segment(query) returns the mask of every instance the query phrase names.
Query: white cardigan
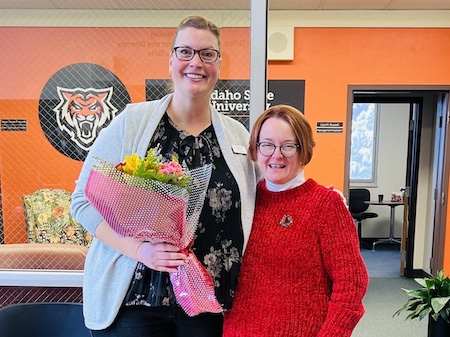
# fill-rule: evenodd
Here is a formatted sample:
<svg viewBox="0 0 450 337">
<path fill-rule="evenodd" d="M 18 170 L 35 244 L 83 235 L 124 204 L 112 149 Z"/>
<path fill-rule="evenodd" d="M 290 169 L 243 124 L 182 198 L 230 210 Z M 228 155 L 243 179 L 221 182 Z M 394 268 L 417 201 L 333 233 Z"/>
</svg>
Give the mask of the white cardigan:
<svg viewBox="0 0 450 337">
<path fill-rule="evenodd" d="M 168 106 L 172 97 L 171 93 L 160 100 L 130 104 L 113 120 L 109 126 L 100 132 L 85 161 L 72 196 L 71 212 L 74 218 L 92 234 L 103 218 L 89 202 L 84 191 L 91 168 L 95 161 L 92 157 L 98 157 L 112 163 L 118 163 L 122 161 L 125 155 L 136 153 L 142 157 L 146 155 L 150 141 L 157 126 Z M 113 323 L 125 296 L 133 276 L 137 261 L 123 255 L 94 238 L 86 258 L 83 284 L 83 295 L 85 323 L 88 328 L 94 330 L 105 329 Z M 223 155 L 239 186 L 241 205 L 241 215 L 244 234 L 244 251 L 250 234 L 254 210 L 256 185 L 260 177 L 256 164 L 249 159 L 246 153 L 249 139 L 249 134 L 246 128 L 239 122 L 229 117 L 220 114 L 211 106 L 212 123 Z"/>
</svg>

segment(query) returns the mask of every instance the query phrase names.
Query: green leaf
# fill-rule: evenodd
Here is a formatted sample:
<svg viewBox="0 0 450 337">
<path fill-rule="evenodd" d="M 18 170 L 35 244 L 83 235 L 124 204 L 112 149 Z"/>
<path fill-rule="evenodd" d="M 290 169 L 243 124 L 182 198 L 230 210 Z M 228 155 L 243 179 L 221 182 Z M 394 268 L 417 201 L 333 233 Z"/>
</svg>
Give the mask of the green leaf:
<svg viewBox="0 0 450 337">
<path fill-rule="evenodd" d="M 432 312 L 432 308 L 424 304 L 421 308 L 421 310 L 416 310 L 418 315 L 419 321 L 426 317 Z"/>
<path fill-rule="evenodd" d="M 431 307 L 432 307 L 434 312 L 438 313 L 449 303 L 450 299 L 450 297 L 439 297 L 435 298 L 432 298 L 431 301 Z"/>
<path fill-rule="evenodd" d="M 427 287 L 426 283 L 424 279 L 414 279 L 414 281 L 424 288 L 428 288 Z"/>
<path fill-rule="evenodd" d="M 398 310 L 393 315 L 399 315 L 402 311 L 406 311 L 410 312 L 406 319 L 417 319 L 421 320 L 429 315 L 435 319 L 436 319 L 440 316 L 446 321 L 450 323 L 450 278 L 448 277 L 444 278 L 444 271 L 440 271 L 435 277 L 431 276 L 426 278 L 418 279 L 414 281 L 422 287 L 419 289 L 401 289 L 406 292 L 408 297 L 407 302 Z"/>
</svg>

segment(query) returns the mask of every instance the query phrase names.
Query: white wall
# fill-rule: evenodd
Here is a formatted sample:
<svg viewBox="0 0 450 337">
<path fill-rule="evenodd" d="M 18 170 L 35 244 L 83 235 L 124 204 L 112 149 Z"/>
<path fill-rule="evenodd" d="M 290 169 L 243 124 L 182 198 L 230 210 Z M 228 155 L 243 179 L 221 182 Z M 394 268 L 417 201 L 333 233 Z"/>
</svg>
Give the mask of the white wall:
<svg viewBox="0 0 450 337">
<path fill-rule="evenodd" d="M 396 192 L 400 193 L 400 188 L 405 186 L 408 144 L 409 112 L 409 104 L 381 104 L 380 112 L 378 161 L 377 184 L 373 186 L 367 186 L 371 193 L 371 199 L 376 200 L 378 194 L 383 194 L 385 200 L 389 200 L 391 196 L 391 192 Z M 390 207 L 384 206 L 370 205 L 367 211 L 378 213 L 378 218 L 364 220 L 362 228 L 362 236 L 365 238 L 385 238 L 389 237 L 389 229 Z M 395 216 L 394 237 L 401 238 L 403 217 L 403 206 L 397 206 L 395 209 Z"/>
</svg>

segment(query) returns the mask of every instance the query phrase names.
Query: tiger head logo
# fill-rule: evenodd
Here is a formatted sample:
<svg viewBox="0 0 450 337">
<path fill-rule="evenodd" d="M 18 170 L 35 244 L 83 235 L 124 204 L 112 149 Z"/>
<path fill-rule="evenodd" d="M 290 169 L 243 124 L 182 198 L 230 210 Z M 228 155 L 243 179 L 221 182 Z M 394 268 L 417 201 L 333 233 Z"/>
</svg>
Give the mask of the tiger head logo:
<svg viewBox="0 0 450 337">
<path fill-rule="evenodd" d="M 106 123 L 114 118 L 118 109 L 111 104 L 111 98 L 113 94 L 113 87 L 99 89 L 89 88 L 88 89 L 80 88 L 70 89 L 57 86 L 57 91 L 60 101 L 53 109 L 56 114 L 57 123 L 60 129 L 69 134 L 71 140 L 75 142 L 78 146 L 86 151 L 90 149 L 99 132 Z"/>
</svg>

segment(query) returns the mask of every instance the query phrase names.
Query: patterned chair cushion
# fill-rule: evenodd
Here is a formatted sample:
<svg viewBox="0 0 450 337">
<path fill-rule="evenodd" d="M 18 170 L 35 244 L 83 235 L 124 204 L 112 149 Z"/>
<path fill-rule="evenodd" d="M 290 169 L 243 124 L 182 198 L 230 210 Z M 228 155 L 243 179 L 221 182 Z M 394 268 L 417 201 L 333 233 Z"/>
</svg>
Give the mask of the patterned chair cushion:
<svg viewBox="0 0 450 337">
<path fill-rule="evenodd" d="M 89 246 L 92 240 L 92 236 L 78 223 L 72 217 L 70 213 L 71 193 L 67 191 L 59 189 L 41 189 L 31 194 L 22 196 L 27 226 L 28 243 L 52 243 L 75 244 L 85 246 Z"/>
</svg>

